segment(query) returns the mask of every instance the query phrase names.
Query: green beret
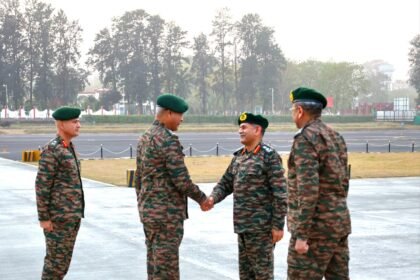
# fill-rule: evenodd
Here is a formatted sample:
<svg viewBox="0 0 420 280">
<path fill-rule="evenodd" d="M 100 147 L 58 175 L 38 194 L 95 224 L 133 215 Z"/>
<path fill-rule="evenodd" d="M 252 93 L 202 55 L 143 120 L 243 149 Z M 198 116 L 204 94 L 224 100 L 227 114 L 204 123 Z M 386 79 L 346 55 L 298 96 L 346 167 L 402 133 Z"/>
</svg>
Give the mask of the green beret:
<svg viewBox="0 0 420 280">
<path fill-rule="evenodd" d="M 65 107 L 61 107 L 54 111 L 52 115 L 55 120 L 65 121 L 68 120 L 75 119 L 79 117 L 81 113 L 81 111 L 79 108 Z"/>
<path fill-rule="evenodd" d="M 310 102 L 315 103 L 320 103 L 324 109 L 327 105 L 327 101 L 325 97 L 319 92 L 310 88 L 300 87 L 290 92 L 290 99 L 292 103 L 299 102 L 306 103 Z"/>
<path fill-rule="evenodd" d="M 170 94 L 162 94 L 164 95 L 160 95 L 157 99 L 157 105 L 163 108 L 164 108 L 180 113 L 185 113 L 188 109 L 188 105 L 185 100 L 177 96 Z"/>
<path fill-rule="evenodd" d="M 268 127 L 269 123 L 267 119 L 260 115 L 255 115 L 251 113 L 247 112 L 245 112 L 241 114 L 238 119 L 238 125 L 242 124 L 243 123 L 248 123 L 255 124 L 261 126 L 264 130 Z"/>
</svg>

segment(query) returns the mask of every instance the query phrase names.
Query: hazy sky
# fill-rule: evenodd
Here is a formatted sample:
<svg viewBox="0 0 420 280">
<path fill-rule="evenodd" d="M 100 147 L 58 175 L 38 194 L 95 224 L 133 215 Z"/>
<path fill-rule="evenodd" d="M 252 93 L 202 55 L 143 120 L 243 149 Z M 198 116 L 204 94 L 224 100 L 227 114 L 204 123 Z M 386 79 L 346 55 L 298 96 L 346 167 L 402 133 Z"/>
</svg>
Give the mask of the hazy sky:
<svg viewBox="0 0 420 280">
<path fill-rule="evenodd" d="M 51 3 L 55 9 L 63 9 L 70 20 L 79 20 L 80 24 L 84 30 L 84 41 L 83 50 L 87 51 L 92 46 L 95 34 L 105 27 L 109 27 L 112 18 L 121 16 L 124 12 L 136 9 L 143 9 L 150 14 L 159 14 L 165 21 L 173 21 L 187 32 L 190 39 L 202 32 L 208 35 L 211 30 L 216 11 L 224 7 L 230 8 L 232 16 L 235 21 L 240 20 L 242 16 L 248 13 L 256 13 L 260 15 L 264 25 L 272 27 L 275 31 L 275 37 L 286 58 L 298 61 L 313 59 L 324 61 L 337 62 L 343 61 L 359 63 L 363 63 L 370 60 L 381 59 L 391 64 L 395 67 L 394 79 L 407 79 L 409 66 L 407 56 L 410 46 L 409 42 L 413 39 L 416 34 L 420 34 L 420 0 L 235 0 L 43 0 Z"/>
</svg>

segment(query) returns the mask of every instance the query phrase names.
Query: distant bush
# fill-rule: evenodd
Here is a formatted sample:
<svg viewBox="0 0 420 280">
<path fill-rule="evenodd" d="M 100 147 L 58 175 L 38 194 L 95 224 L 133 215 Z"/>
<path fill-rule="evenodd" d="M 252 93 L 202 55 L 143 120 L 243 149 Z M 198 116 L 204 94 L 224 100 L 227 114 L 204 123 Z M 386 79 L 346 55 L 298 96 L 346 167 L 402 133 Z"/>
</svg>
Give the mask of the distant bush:
<svg viewBox="0 0 420 280">
<path fill-rule="evenodd" d="M 126 123 L 152 123 L 155 117 L 151 115 L 145 115 L 115 116 L 103 116 L 83 115 L 82 120 L 88 123 L 94 123 L 98 124 L 107 123 L 113 124 Z M 215 116 L 193 115 L 186 114 L 184 117 L 184 123 L 200 123 L 231 124 L 235 124 L 237 120 L 237 116 Z M 350 123 L 373 122 L 376 120 L 373 116 L 326 116 L 321 117 L 325 122 L 338 123 Z M 267 116 L 268 120 L 272 123 L 288 123 L 292 122 L 291 116 L 287 115 L 283 115 L 279 116 Z"/>
<path fill-rule="evenodd" d="M 11 126 L 11 122 L 7 121 L 0 121 L 0 126 L 4 128 L 6 128 Z"/>
<path fill-rule="evenodd" d="M 132 123 L 149 123 L 153 122 L 154 118 L 154 116 L 146 115 L 142 115 L 140 116 L 136 115 L 124 116 L 126 115 L 120 116 L 99 116 L 89 115 L 86 115 L 82 116 L 81 120 L 88 123 L 94 123 L 98 124 L 107 123 L 113 124 Z"/>
</svg>

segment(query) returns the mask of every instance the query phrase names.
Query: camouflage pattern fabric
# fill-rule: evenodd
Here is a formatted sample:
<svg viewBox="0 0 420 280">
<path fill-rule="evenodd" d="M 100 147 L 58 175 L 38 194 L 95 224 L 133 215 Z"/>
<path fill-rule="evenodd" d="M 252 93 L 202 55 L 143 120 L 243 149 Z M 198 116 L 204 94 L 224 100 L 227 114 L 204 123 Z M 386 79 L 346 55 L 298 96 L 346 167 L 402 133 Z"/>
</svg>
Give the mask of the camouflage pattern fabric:
<svg viewBox="0 0 420 280">
<path fill-rule="evenodd" d="M 351 233 L 351 224 L 349 210 L 347 206 L 347 198 L 349 187 L 349 178 L 347 168 L 348 157 L 346 144 L 342 136 L 324 124 L 321 120 L 317 119 L 309 122 L 295 136 L 288 162 L 288 227 L 293 239 L 308 240 L 310 251 L 314 256 L 313 262 L 324 262 L 317 259 L 318 254 L 312 246 L 316 246 L 313 240 L 340 240 Z M 289 270 L 298 269 L 294 265 L 289 261 Z M 312 279 L 312 278 L 291 278 L 289 279 Z M 335 262 L 329 265 L 340 265 Z M 332 248 L 322 248 L 326 250 L 332 250 Z M 288 258 L 293 260 L 293 254 Z M 336 252 L 339 256 L 343 252 Z"/>
<path fill-rule="evenodd" d="M 43 221 L 51 220 L 52 222 L 59 221 L 75 220 L 84 216 L 84 209 L 85 207 L 84 196 L 80 174 L 80 164 L 77 158 L 72 143 L 68 147 L 63 143 L 63 139 L 59 136 L 48 143 L 42 151 L 35 185 L 36 189 L 36 197 L 38 213 L 38 220 Z"/>
<path fill-rule="evenodd" d="M 44 260 L 44 264 L 42 276 L 42 280 L 54 280 L 63 279 L 69 268 L 77 235 L 80 225 L 80 219 L 73 222 L 54 223 L 54 232 L 48 232 L 44 230 L 44 234 L 46 241 L 46 255 Z"/>
<path fill-rule="evenodd" d="M 287 211 L 286 196 L 286 183 L 281 158 L 275 150 L 264 144 L 260 144 L 253 152 L 247 152 L 241 149 L 234 153 L 234 156 L 228 168 L 223 176 L 214 188 L 211 195 L 214 197 L 214 202 L 218 203 L 233 192 L 234 206 L 234 229 L 235 233 L 255 232 L 271 232 L 271 229 L 282 230 L 284 226 L 284 219 Z"/>
<path fill-rule="evenodd" d="M 285 217 L 287 209 L 286 204 L 286 183 L 281 158 L 275 150 L 262 143 L 254 151 L 248 152 L 244 148 L 237 151 L 225 173 L 213 190 L 211 195 L 216 203 L 221 202 L 224 198 L 233 193 L 234 209 L 233 219 L 235 233 L 239 234 L 238 238 L 240 275 L 241 279 L 272 279 L 273 271 L 273 249 L 271 229 L 283 230 Z"/>
<path fill-rule="evenodd" d="M 272 237 L 271 233 L 264 232 L 266 233 L 244 233 L 238 234 L 239 264 L 239 269 L 240 279 L 253 280 L 267 280 L 274 279 L 273 269 L 274 271 L 274 250 L 275 246 L 272 242 Z"/>
<path fill-rule="evenodd" d="M 192 182 L 184 162 L 183 148 L 180 143 L 178 137 L 156 120 L 150 129 L 145 132 L 139 141 L 137 151 L 137 167 L 135 177 L 135 187 L 137 196 L 139 215 L 144 227 L 146 235 L 146 243 L 148 250 L 148 264 L 154 268 L 149 268 L 148 272 L 167 271 L 171 268 L 178 267 L 178 252 L 182 237 L 183 227 L 183 221 L 188 217 L 187 210 L 187 196 L 199 203 L 203 202 L 207 196 Z M 160 248 L 162 243 L 169 247 L 162 255 L 163 250 L 154 250 Z M 171 230 L 177 233 L 175 238 L 168 231 L 168 226 L 172 226 Z M 149 274 L 149 279 L 168 279 L 155 277 Z M 153 229 L 153 232 L 149 234 L 149 229 Z M 173 271 L 175 276 L 178 269 Z"/>
<path fill-rule="evenodd" d="M 80 164 L 77 158 L 72 144 L 67 146 L 64 142 L 62 138 L 59 136 L 47 144 L 44 148 L 42 152 L 35 184 L 38 215 L 39 221 L 52 221 L 54 229 L 53 232 L 44 232 L 46 240 L 46 256 L 44 262 L 44 269 L 42 279 L 62 279 L 67 272 L 71 259 L 74 245 L 80 224 L 80 220 L 84 215 L 85 202 L 80 173 Z"/>
<path fill-rule="evenodd" d="M 325 275 L 325 280 L 349 280 L 349 258 L 348 239 L 346 235 L 345 237 L 338 239 L 309 239 L 309 251 L 305 254 L 298 254 L 295 249 L 296 238 L 292 237 L 289 245 L 287 263 L 288 261 L 288 280 L 322 280 Z"/>
<path fill-rule="evenodd" d="M 144 231 L 146 239 L 147 253 L 147 271 L 149 280 L 154 280 L 158 279 L 167 280 L 175 280 L 180 279 L 179 266 L 179 249 L 183 236 L 183 226 L 178 224 L 168 224 L 163 228 L 155 228 L 144 225 Z"/>
</svg>

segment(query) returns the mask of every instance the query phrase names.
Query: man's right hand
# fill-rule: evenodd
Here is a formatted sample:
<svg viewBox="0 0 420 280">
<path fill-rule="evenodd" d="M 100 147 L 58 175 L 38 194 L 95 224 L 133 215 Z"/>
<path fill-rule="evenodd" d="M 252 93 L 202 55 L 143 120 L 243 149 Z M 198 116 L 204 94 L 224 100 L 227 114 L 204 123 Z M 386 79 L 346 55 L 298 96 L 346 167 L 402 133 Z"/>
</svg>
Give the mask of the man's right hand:
<svg viewBox="0 0 420 280">
<path fill-rule="evenodd" d="M 214 207 L 214 198 L 211 196 L 210 196 L 199 206 L 201 206 L 201 210 L 204 211 L 208 211 Z"/>
<path fill-rule="evenodd" d="M 49 232 L 52 232 L 53 230 L 53 224 L 51 220 L 47 220 L 49 221 L 40 221 L 40 227 Z"/>
</svg>

